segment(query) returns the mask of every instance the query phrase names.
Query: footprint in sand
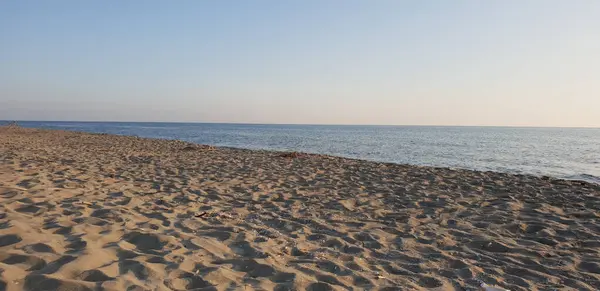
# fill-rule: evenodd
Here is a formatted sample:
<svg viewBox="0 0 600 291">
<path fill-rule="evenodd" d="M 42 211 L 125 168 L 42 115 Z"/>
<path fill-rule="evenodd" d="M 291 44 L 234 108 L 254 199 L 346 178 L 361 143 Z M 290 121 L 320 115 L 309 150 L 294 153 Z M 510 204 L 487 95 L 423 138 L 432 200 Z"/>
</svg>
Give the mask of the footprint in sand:
<svg viewBox="0 0 600 291">
<path fill-rule="evenodd" d="M 24 251 L 28 253 L 55 253 L 54 249 L 50 246 L 46 244 L 41 243 L 38 243 L 34 244 L 28 245 L 23 248 Z"/>
<path fill-rule="evenodd" d="M 22 239 L 20 236 L 13 234 L 9 234 L 5 235 L 0 235 L 0 247 L 3 247 L 15 244 L 23 240 Z"/>
<path fill-rule="evenodd" d="M 91 270 L 85 271 L 80 274 L 76 279 L 89 282 L 102 282 L 116 279 L 107 275 L 103 272 L 99 270 L 93 269 Z"/>
<path fill-rule="evenodd" d="M 216 290 L 210 283 L 206 281 L 200 276 L 187 272 L 179 270 L 175 270 L 169 274 L 169 279 L 165 280 L 165 285 L 174 290 L 180 291 L 187 290 L 194 290 L 198 289 L 205 290 Z"/>
<path fill-rule="evenodd" d="M 0 261 L 4 264 L 10 265 L 14 265 L 18 266 L 27 271 L 36 271 L 41 269 L 46 266 L 46 261 L 38 257 L 29 255 L 9 254 L 2 254 L 0 257 Z"/>
</svg>

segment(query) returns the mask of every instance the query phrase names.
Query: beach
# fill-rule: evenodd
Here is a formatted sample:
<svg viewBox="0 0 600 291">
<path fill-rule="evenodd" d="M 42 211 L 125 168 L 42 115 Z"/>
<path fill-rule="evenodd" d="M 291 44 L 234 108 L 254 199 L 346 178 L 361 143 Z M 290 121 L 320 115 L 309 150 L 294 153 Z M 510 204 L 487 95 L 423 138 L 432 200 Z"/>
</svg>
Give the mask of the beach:
<svg viewBox="0 0 600 291">
<path fill-rule="evenodd" d="M 543 177 L 372 162 L 322 155 L 212 147 L 179 141 L 6 126 L 0 128 L 0 290 L 409 290 L 478 290 L 482 282 L 512 290 L 600 290 L 600 185 Z"/>
</svg>

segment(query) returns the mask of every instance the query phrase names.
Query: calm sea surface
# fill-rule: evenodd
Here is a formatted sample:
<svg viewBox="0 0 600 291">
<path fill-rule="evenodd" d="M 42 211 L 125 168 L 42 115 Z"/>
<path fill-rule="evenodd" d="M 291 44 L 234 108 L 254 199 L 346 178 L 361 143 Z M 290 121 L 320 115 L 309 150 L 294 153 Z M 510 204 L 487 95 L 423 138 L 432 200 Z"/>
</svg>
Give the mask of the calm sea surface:
<svg viewBox="0 0 600 291">
<path fill-rule="evenodd" d="M 443 167 L 449 167 L 524 174 L 542 175 L 600 183 L 600 129 L 552 128 L 455 127 L 405 126 L 342 126 L 320 125 L 271 125 L 235 124 L 167 123 L 68 122 L 19 122 L 20 126 L 139 136 L 144 137 L 184 140 L 197 143 L 241 148 L 298 151 L 333 155 L 377 161 Z"/>
</svg>

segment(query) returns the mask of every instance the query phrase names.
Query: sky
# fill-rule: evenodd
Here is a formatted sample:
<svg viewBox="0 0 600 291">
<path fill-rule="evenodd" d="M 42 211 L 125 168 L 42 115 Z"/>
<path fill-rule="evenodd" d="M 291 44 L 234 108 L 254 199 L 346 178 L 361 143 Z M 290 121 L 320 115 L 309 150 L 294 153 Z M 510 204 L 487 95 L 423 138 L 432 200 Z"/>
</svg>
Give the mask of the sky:
<svg viewBox="0 0 600 291">
<path fill-rule="evenodd" d="M 600 0 L 459 0 L 451 1 L 357 0 L 155 1 L 56 1 L 2 0 L 0 4 L 0 120 L 148 121 L 260 123 L 523 126 L 600 127 Z"/>
</svg>

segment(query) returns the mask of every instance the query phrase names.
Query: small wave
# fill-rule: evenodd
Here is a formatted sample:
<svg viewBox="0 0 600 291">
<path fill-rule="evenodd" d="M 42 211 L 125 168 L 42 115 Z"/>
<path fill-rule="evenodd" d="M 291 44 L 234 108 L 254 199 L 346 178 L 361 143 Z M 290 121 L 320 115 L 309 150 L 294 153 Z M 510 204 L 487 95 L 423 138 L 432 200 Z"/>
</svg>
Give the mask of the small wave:
<svg viewBox="0 0 600 291">
<path fill-rule="evenodd" d="M 588 174 L 577 174 L 579 175 L 574 175 L 565 177 L 565 179 L 569 180 L 573 180 L 589 182 L 591 183 L 600 184 L 600 177 Z"/>
</svg>

